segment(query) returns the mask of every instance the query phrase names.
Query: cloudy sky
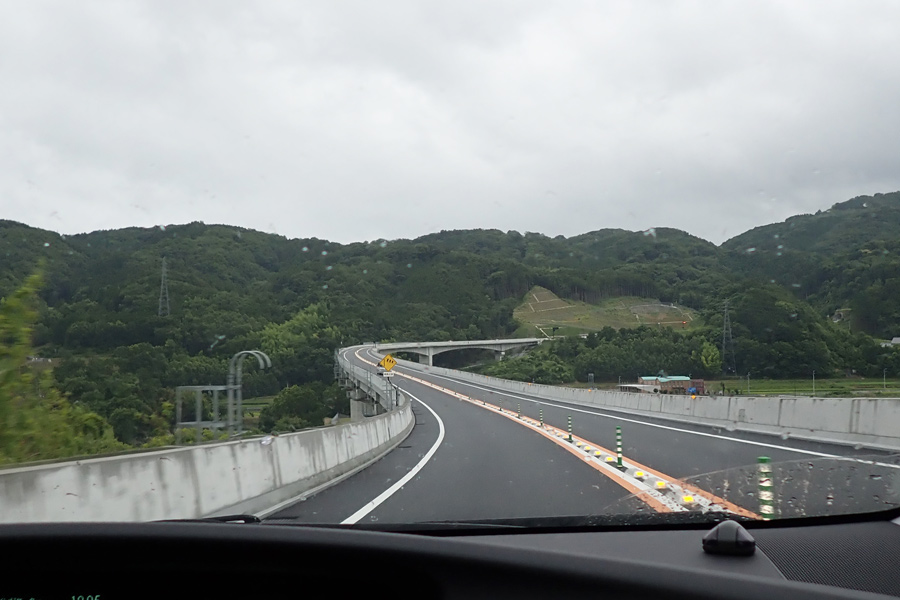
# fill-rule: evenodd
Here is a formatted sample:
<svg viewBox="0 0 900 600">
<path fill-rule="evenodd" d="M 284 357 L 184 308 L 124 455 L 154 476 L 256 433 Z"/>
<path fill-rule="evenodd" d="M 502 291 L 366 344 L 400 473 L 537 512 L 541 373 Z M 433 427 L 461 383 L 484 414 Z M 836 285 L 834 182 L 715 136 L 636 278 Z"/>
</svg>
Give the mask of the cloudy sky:
<svg viewBox="0 0 900 600">
<path fill-rule="evenodd" d="M 319 2 L 0 0 L 0 217 L 64 233 L 198 221 L 232 224 L 294 237 L 318 237 L 343 242 L 413 237 L 442 229 L 493 228 L 569 236 L 602 228 L 677 227 L 718 243 L 749 228 L 820 209 L 858 195 L 900 190 L 900 3 L 893 1 L 602 2 L 598 1 L 323 1 Z"/>
</svg>

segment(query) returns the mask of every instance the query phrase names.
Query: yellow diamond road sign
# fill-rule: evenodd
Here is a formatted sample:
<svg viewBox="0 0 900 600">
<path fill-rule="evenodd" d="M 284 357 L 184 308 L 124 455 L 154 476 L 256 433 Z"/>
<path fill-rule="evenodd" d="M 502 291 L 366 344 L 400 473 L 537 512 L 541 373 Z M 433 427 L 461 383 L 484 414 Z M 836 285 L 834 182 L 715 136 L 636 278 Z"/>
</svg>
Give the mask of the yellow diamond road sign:
<svg viewBox="0 0 900 600">
<path fill-rule="evenodd" d="M 398 363 L 391 355 L 387 355 L 377 364 L 382 367 L 387 371 L 391 371 L 393 367 Z"/>
</svg>

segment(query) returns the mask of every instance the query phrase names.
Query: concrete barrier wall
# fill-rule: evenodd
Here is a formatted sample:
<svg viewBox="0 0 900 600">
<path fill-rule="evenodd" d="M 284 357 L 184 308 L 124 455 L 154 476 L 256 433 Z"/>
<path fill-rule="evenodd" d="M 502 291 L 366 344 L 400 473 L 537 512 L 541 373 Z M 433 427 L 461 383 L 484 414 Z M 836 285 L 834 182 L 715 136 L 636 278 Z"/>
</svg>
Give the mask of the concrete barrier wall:
<svg viewBox="0 0 900 600">
<path fill-rule="evenodd" d="M 900 398 L 834 398 L 723 396 L 688 396 L 579 389 L 518 382 L 438 367 L 428 367 L 402 360 L 402 366 L 512 393 L 521 393 L 549 400 L 560 401 L 683 422 L 715 426 L 723 428 L 819 441 L 893 450 L 900 450 Z"/>
<path fill-rule="evenodd" d="M 257 513 L 368 465 L 405 439 L 415 423 L 410 403 L 405 403 L 396 410 L 358 422 L 273 437 L 251 439 L 127 455 L 0 470 L 0 523 L 79 521 L 144 521 L 181 518 L 196 518 L 218 514 Z M 363 377 L 358 371 L 350 376 Z"/>
</svg>

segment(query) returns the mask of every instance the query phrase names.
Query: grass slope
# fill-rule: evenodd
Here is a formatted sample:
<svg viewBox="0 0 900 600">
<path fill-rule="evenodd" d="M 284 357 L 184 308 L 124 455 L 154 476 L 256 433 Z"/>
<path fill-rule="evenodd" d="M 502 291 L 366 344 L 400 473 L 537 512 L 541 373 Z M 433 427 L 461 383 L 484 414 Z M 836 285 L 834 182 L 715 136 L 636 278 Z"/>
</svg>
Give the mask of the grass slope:
<svg viewBox="0 0 900 600">
<path fill-rule="evenodd" d="M 564 335 L 596 331 L 608 326 L 615 329 L 636 327 L 642 325 L 658 325 L 672 327 L 692 327 L 695 320 L 691 310 L 673 305 L 662 304 L 656 299 L 632 297 L 607 298 L 596 305 L 562 299 L 543 287 L 535 286 L 525 296 L 522 303 L 513 311 L 514 318 L 522 324 L 516 334 L 526 336 L 551 335 L 553 327 L 559 327 L 557 334 Z"/>
</svg>

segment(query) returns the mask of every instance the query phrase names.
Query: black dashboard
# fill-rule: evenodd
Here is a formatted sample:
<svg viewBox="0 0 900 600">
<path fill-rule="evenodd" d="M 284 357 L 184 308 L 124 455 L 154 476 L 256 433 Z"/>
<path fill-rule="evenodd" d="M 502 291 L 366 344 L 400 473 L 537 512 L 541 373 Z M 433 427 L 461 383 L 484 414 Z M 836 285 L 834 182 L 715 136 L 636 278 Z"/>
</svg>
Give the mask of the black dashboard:
<svg viewBox="0 0 900 600">
<path fill-rule="evenodd" d="M 868 598 L 900 595 L 900 527 L 886 514 L 867 520 L 809 524 L 745 523 L 758 545 L 753 556 L 723 556 L 704 553 L 700 542 L 709 527 L 578 530 L 542 532 L 534 529 L 436 530 L 427 534 L 281 525 L 180 522 L 132 524 L 28 524 L 0 526 L 0 598 L 100 600 L 127 598 L 300 598 L 311 594 L 344 597 L 364 593 L 370 598 L 384 593 L 391 598 L 509 598 L 582 597 L 691 599 Z"/>
</svg>

